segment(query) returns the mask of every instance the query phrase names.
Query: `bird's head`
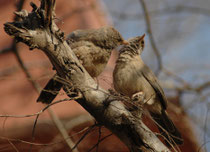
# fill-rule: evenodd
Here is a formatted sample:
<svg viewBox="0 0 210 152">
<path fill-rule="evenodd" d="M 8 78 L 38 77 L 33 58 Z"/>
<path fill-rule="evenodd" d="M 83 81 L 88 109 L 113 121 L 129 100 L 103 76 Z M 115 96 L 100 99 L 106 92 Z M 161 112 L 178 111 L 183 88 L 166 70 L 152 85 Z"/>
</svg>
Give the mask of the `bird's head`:
<svg viewBox="0 0 210 152">
<path fill-rule="evenodd" d="M 81 30 L 77 30 L 71 33 L 68 37 L 68 39 L 71 39 L 75 41 L 81 41 L 81 40 L 85 41 L 89 41 L 95 44 L 95 45 L 108 50 L 111 50 L 115 48 L 120 45 L 127 44 L 128 44 L 128 42 L 124 40 L 120 33 L 113 27 L 111 26 L 104 26 L 97 29 L 91 29 Z"/>
<path fill-rule="evenodd" d="M 114 48 L 120 45 L 125 45 L 129 43 L 125 40 L 124 39 L 122 36 L 115 28 L 111 27 L 107 27 L 107 33 L 106 31 L 107 35 L 106 35 L 109 40 L 109 42 L 112 46 L 113 45 Z"/>
<path fill-rule="evenodd" d="M 96 35 L 95 33 L 97 40 L 96 38 L 95 43 L 97 43 L 97 45 L 101 46 L 101 47 L 109 49 L 113 49 L 120 45 L 127 44 L 128 42 L 124 40 L 124 38 L 122 36 L 114 27 L 110 26 L 106 26 L 99 28 L 96 33 Z"/>
<path fill-rule="evenodd" d="M 145 45 L 145 41 L 144 40 L 145 34 L 141 35 L 143 36 L 139 36 L 132 38 L 131 38 L 126 42 L 129 42 L 125 45 L 124 46 L 120 51 L 121 53 L 124 52 L 128 52 L 128 50 L 131 54 L 135 55 L 139 55 L 141 54 L 143 50 Z"/>
</svg>

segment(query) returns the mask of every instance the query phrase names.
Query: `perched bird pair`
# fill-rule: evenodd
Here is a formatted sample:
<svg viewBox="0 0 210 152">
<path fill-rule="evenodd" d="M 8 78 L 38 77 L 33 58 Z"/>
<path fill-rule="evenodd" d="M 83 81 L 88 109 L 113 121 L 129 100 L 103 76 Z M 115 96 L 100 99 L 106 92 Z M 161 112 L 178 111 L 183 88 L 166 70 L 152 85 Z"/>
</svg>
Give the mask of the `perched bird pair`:
<svg viewBox="0 0 210 152">
<path fill-rule="evenodd" d="M 68 42 L 73 51 L 89 74 L 93 77 L 97 77 L 104 69 L 107 63 L 113 49 L 120 45 L 124 44 L 120 51 L 113 74 L 113 81 L 115 90 L 122 94 L 130 97 L 131 98 L 139 94 L 144 96 L 144 106 L 150 113 L 153 119 L 158 123 L 158 127 L 160 131 L 166 138 L 169 142 L 178 144 L 182 144 L 183 142 L 181 135 L 173 123 L 168 116 L 166 111 L 167 105 L 167 100 L 161 87 L 152 71 L 145 65 L 140 56 L 144 48 L 144 36 L 132 38 L 128 42 L 123 39 L 119 32 L 112 27 L 108 26 L 97 29 L 87 30 L 77 30 L 71 33 L 68 38 Z M 58 93 L 58 91 L 62 88 L 63 84 L 59 82 L 52 78 L 45 87 L 37 100 L 47 104 L 51 103 Z"/>
<path fill-rule="evenodd" d="M 73 51 L 81 63 L 87 71 L 92 77 L 97 77 L 104 69 L 110 57 L 111 53 L 112 50 L 118 46 L 123 44 L 126 43 L 126 42 L 121 35 L 117 30 L 110 26 L 105 26 L 98 29 L 81 30 L 77 30 L 73 32 L 68 36 L 67 41 Z M 40 94 L 40 95 L 36 101 L 44 103 L 48 104 L 52 102 L 59 92 L 63 85 L 62 83 L 56 80 L 57 75 L 56 73 L 50 81 L 49 81 Z"/>
</svg>

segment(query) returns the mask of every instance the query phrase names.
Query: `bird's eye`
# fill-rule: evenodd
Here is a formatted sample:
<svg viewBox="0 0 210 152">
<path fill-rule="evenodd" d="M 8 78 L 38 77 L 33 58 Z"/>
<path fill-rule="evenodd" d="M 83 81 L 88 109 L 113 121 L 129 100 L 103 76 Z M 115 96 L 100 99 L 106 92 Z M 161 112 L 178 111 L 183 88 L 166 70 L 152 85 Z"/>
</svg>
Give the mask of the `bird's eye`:
<svg viewBox="0 0 210 152">
<path fill-rule="evenodd" d="M 145 40 L 141 41 L 141 44 L 144 48 L 144 41 Z"/>
</svg>

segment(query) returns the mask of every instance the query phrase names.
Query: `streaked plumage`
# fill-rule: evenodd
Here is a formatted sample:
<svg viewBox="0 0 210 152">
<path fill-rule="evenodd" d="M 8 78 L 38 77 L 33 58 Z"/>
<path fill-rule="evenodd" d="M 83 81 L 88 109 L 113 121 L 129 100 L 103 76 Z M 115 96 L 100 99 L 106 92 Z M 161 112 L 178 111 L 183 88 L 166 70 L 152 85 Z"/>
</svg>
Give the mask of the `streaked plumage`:
<svg viewBox="0 0 210 152">
<path fill-rule="evenodd" d="M 171 138 L 177 144 L 182 144 L 183 140 L 180 133 L 175 126 L 168 116 L 166 111 L 167 105 L 167 99 L 162 88 L 161 87 L 156 77 L 147 65 L 146 66 L 140 56 L 144 48 L 144 35 L 142 36 L 133 38 L 129 40 L 129 44 L 121 48 L 119 56 L 116 62 L 116 65 L 113 74 L 113 81 L 115 90 L 122 94 L 131 97 L 136 93 L 143 92 L 144 96 L 144 106 L 150 113 L 151 117 L 162 127 L 158 127 L 161 133 L 172 143 Z M 163 130 L 164 128 L 169 134 L 169 138 Z"/>
</svg>

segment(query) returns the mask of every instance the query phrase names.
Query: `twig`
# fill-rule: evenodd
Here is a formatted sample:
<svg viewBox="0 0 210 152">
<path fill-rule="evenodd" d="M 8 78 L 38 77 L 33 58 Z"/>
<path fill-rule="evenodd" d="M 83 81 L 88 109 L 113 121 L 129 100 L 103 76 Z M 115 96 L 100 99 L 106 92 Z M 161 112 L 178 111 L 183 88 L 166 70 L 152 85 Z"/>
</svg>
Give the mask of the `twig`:
<svg viewBox="0 0 210 152">
<path fill-rule="evenodd" d="M 8 53 L 8 52 L 12 51 L 12 48 L 10 47 L 5 47 L 7 48 L 3 48 L 1 51 L 0 49 L 0 54 Z"/>
<path fill-rule="evenodd" d="M 18 142 L 20 142 L 26 144 L 37 146 L 51 146 L 62 142 L 66 139 L 58 141 L 46 144 L 31 142 L 29 142 L 24 140 L 11 138 L 5 137 L 0 136 L 0 139 L 5 140 L 13 141 Z M 69 138 L 71 138 L 75 136 L 76 135 L 80 134 L 88 129 L 86 128 L 85 128 L 80 131 L 68 137 Z"/>
<path fill-rule="evenodd" d="M 98 140 L 96 146 L 96 152 L 98 152 L 100 140 L 101 138 L 101 126 L 99 126 L 98 131 L 99 135 L 98 136 Z"/>
<path fill-rule="evenodd" d="M 204 143 L 199 147 L 198 152 L 201 152 L 203 147 L 204 146 L 209 143 L 210 143 L 210 141 L 208 141 Z"/>
<path fill-rule="evenodd" d="M 201 91 L 210 87 L 210 81 L 206 81 L 208 82 L 204 82 L 203 84 L 199 85 L 196 87 L 195 88 L 196 91 L 201 92 Z"/>
<path fill-rule="evenodd" d="M 207 81 L 201 84 L 196 86 L 197 87 L 194 87 L 189 83 L 185 81 L 185 80 L 174 73 L 164 68 L 162 68 L 162 71 L 166 74 L 173 77 L 176 81 L 180 82 L 183 86 L 184 87 L 177 87 L 173 88 L 175 89 L 182 92 L 183 91 L 187 90 L 189 91 L 193 91 L 197 93 L 199 93 L 204 90 L 210 87 L 210 81 Z"/>
<path fill-rule="evenodd" d="M 112 135 L 114 135 L 112 133 L 100 139 L 99 142 L 101 142 Z M 97 144 L 99 143 L 96 144 L 91 148 L 87 151 L 90 152 L 99 145 Z"/>
<path fill-rule="evenodd" d="M 165 15 L 169 15 L 169 13 L 181 13 L 185 12 L 186 13 L 190 13 L 202 15 L 209 17 L 210 15 L 210 9 L 201 8 L 190 6 L 183 6 L 180 5 L 176 6 L 168 7 L 161 9 L 159 9 L 147 12 L 151 15 L 150 16 L 158 17 L 157 16 Z M 137 19 L 142 18 L 145 17 L 141 14 L 129 14 L 124 12 L 120 13 L 114 10 L 112 10 L 111 13 L 112 14 L 119 19 L 134 20 L 139 20 Z"/>
<path fill-rule="evenodd" d="M 65 127 L 67 130 L 71 130 L 79 125 L 88 123 L 89 122 L 94 122 L 94 118 L 91 116 L 87 114 L 83 114 L 78 116 L 77 116 L 71 119 L 67 122 L 65 123 Z"/>
<path fill-rule="evenodd" d="M 36 90 L 38 92 L 40 92 L 40 85 L 39 87 L 38 83 L 35 82 L 32 77 L 28 70 L 24 64 L 23 61 L 20 56 L 17 48 L 15 40 L 13 40 L 13 45 L 12 43 L 13 47 L 12 45 L 13 54 L 14 53 L 17 60 L 19 64 L 19 65 L 25 74 L 27 78 L 27 79 L 32 85 Z"/>
<path fill-rule="evenodd" d="M 62 136 L 65 140 L 68 146 L 72 149 L 74 148 L 71 148 L 75 145 L 73 141 L 72 141 L 70 137 L 69 139 L 69 136 L 63 124 L 63 122 L 62 124 L 58 117 L 53 113 L 51 109 L 47 110 L 50 112 L 51 118 L 53 118 L 54 122 L 56 125 L 56 126 L 59 130 Z M 76 148 L 73 150 L 72 151 L 74 152 L 78 152 L 78 149 Z"/>
<path fill-rule="evenodd" d="M 162 69 L 162 59 L 160 55 L 160 51 L 159 51 L 155 42 L 153 34 L 151 25 L 150 18 L 147 8 L 146 4 L 144 0 L 139 0 L 141 4 L 143 11 L 146 24 L 146 28 L 149 35 L 149 40 L 150 38 L 151 45 L 155 54 L 157 58 L 158 64 L 158 68 L 155 73 L 157 76 L 159 73 Z"/>
<path fill-rule="evenodd" d="M 182 5 L 178 6 L 174 8 L 171 9 L 171 12 L 175 11 L 173 12 L 178 12 L 182 11 L 183 12 L 187 12 L 199 14 L 207 16 L 210 16 L 210 10 L 208 9 L 202 8 L 191 6 L 180 6 Z"/>
<path fill-rule="evenodd" d="M 31 117 L 39 115 L 49 108 L 51 106 L 61 102 L 72 100 L 74 100 L 74 98 L 70 99 L 64 99 L 56 101 L 50 104 L 49 104 L 42 109 L 42 110 L 38 112 L 33 114 L 23 115 L 0 115 L 0 117 L 2 117 L 9 118 L 7 117 L 16 118 L 22 118 Z"/>
<path fill-rule="evenodd" d="M 207 124 L 209 111 L 210 110 L 208 106 L 207 109 L 207 110 L 205 118 L 204 129 L 204 143 L 208 142 L 206 140 Z M 204 150 L 207 152 L 207 149 L 206 144 Z"/>
<path fill-rule="evenodd" d="M 9 143 L 13 148 L 16 152 L 20 152 L 19 151 L 15 145 L 9 140 L 8 141 Z"/>
<path fill-rule="evenodd" d="M 96 125 L 96 124 L 93 125 L 89 127 L 89 128 L 84 134 L 77 142 L 73 147 L 71 151 L 73 151 L 79 144 L 88 134 L 89 133 L 93 130 Z"/>
</svg>

